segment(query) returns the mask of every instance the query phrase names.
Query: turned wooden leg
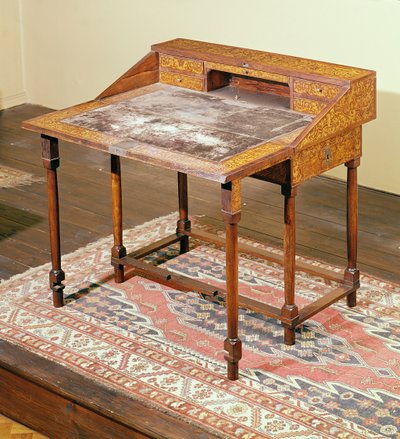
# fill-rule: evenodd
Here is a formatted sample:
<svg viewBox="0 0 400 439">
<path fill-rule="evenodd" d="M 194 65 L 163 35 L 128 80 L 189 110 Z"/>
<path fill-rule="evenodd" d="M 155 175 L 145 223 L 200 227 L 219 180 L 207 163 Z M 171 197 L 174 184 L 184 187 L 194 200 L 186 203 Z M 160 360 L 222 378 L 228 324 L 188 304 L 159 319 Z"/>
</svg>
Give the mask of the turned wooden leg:
<svg viewBox="0 0 400 439">
<path fill-rule="evenodd" d="M 347 267 L 344 274 L 345 281 L 358 289 L 359 284 L 359 271 L 357 268 L 357 245 L 358 223 L 358 197 L 357 174 L 357 168 L 360 163 L 360 159 L 359 158 L 346 162 L 347 172 L 347 256 L 348 260 Z M 354 307 L 356 304 L 356 290 L 347 296 L 347 303 L 349 307 Z"/>
<path fill-rule="evenodd" d="M 64 305 L 63 294 L 63 289 L 66 287 L 61 283 L 65 278 L 65 274 L 61 267 L 60 235 L 59 204 L 58 191 L 57 174 L 56 170 L 60 162 L 58 144 L 58 139 L 42 135 L 41 138 L 43 164 L 47 171 L 48 210 L 48 214 L 50 234 L 50 243 L 52 268 L 49 274 L 49 279 L 50 287 L 53 293 L 53 303 L 55 307 L 61 307 Z"/>
<path fill-rule="evenodd" d="M 295 343 L 295 319 L 299 316 L 298 308 L 295 303 L 295 248 L 296 244 L 295 231 L 295 197 L 297 192 L 297 188 L 286 187 L 282 187 L 282 193 L 284 196 L 284 295 L 285 303 L 281 310 L 282 316 L 294 320 L 293 325 L 284 324 L 284 344 L 291 345 Z"/>
<path fill-rule="evenodd" d="M 179 219 L 177 223 L 177 233 L 184 231 L 190 230 L 191 226 L 191 223 L 188 218 L 188 193 L 187 174 L 182 173 L 178 172 L 178 188 L 179 210 Z M 189 249 L 189 237 L 185 235 L 181 237 L 180 244 L 180 254 L 186 253 Z"/>
<path fill-rule="evenodd" d="M 229 380 L 238 380 L 239 370 L 238 363 L 242 356 L 242 352 L 241 341 L 238 335 L 238 231 L 238 223 L 240 219 L 241 213 L 240 180 L 221 185 L 222 195 L 222 213 L 226 226 L 226 288 L 227 294 L 226 298 L 227 318 L 227 337 L 224 342 L 225 356 L 227 363 L 227 375 Z"/>
<path fill-rule="evenodd" d="M 126 256 L 126 249 L 123 245 L 123 235 L 122 212 L 122 199 L 121 176 L 120 157 L 115 155 L 111 155 L 111 177 L 112 199 L 112 218 L 113 230 L 114 244 L 111 250 L 112 258 L 121 258 Z M 124 282 L 124 266 L 113 262 L 116 283 L 120 283 Z"/>
</svg>

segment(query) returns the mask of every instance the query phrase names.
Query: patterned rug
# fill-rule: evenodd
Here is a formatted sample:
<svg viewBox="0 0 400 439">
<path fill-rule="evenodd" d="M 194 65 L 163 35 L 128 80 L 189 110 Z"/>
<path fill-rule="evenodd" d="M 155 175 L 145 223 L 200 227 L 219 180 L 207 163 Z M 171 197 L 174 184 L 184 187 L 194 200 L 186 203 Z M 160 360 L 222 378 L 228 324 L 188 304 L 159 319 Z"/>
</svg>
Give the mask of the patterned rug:
<svg viewBox="0 0 400 439">
<path fill-rule="evenodd" d="M 17 169 L 4 166 L 0 166 L 0 188 L 9 188 L 18 186 L 23 185 L 27 185 L 31 184 L 35 182 L 43 182 L 44 178 L 35 177 L 31 174 Z"/>
<path fill-rule="evenodd" d="M 282 342 L 282 326 L 274 320 L 242 309 L 240 313 L 240 330 L 244 350 L 239 381 L 231 382 L 226 379 L 222 348 L 225 335 L 225 310 L 221 305 L 207 301 L 195 293 L 183 293 L 139 277 L 133 277 L 123 284 L 113 283 L 109 259 L 110 237 L 63 257 L 63 267 L 67 275 L 67 305 L 60 309 L 53 308 L 47 285 L 48 265 L 32 269 L 0 285 L 0 337 L 121 391 L 132 397 L 197 426 L 222 438 L 359 438 L 398 437 L 400 424 L 400 287 L 366 275 L 362 276 L 358 307 L 350 309 L 341 301 L 315 316 L 299 328 L 295 346 L 285 346 Z M 173 246 L 149 258 L 154 263 L 163 263 L 172 270 L 219 285 L 224 283 L 224 252 L 203 243 L 194 243 L 190 252 L 171 260 L 178 250 Z M 243 256 L 240 262 L 240 293 L 275 304 L 282 303 L 283 275 L 279 266 Z M 127 231 L 124 239 L 131 251 L 174 231 L 176 215 L 172 214 Z M 333 283 L 301 273 L 296 276 L 299 304 L 307 303 L 334 287 Z M 195 220 L 204 230 L 213 231 L 212 227 Z M 340 271 L 317 262 L 302 259 L 309 263 Z M 265 245 L 242 239 L 245 243 L 261 247 Z"/>
</svg>

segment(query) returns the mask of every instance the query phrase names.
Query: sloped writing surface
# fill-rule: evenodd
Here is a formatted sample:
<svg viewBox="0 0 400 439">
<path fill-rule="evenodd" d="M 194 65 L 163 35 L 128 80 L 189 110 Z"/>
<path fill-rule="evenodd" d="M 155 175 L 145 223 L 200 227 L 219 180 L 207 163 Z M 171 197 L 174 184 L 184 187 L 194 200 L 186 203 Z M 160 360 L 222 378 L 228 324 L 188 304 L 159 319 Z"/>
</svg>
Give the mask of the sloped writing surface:
<svg viewBox="0 0 400 439">
<path fill-rule="evenodd" d="M 62 122 L 104 133 L 124 139 L 128 139 L 209 161 L 220 162 L 251 148 L 308 125 L 311 121 L 312 117 L 285 109 L 280 109 L 275 106 L 259 105 L 243 100 L 236 100 L 207 93 L 201 93 L 170 86 L 166 86 L 153 92 L 84 112 L 62 120 Z"/>
</svg>

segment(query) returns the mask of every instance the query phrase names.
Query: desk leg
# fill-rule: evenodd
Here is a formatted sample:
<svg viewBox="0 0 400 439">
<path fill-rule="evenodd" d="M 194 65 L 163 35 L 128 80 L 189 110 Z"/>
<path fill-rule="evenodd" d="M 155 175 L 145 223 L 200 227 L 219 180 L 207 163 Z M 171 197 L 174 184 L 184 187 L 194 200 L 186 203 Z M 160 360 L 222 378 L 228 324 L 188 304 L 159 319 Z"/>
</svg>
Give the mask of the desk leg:
<svg viewBox="0 0 400 439">
<path fill-rule="evenodd" d="M 122 212 L 122 199 L 121 176 L 120 157 L 115 155 L 111 155 L 111 177 L 112 199 L 112 219 L 113 227 L 114 245 L 111 250 L 112 257 L 119 258 L 126 256 L 126 249 L 123 245 L 123 235 Z M 114 264 L 115 282 L 120 283 L 124 282 L 124 265 Z"/>
<path fill-rule="evenodd" d="M 221 185 L 222 197 L 222 213 L 226 226 L 226 286 L 227 294 L 226 298 L 227 318 L 227 329 L 228 335 L 224 342 L 225 356 L 227 363 L 227 375 L 229 380 L 237 380 L 239 373 L 238 363 L 242 356 L 241 341 L 238 336 L 238 232 L 238 223 L 240 219 L 241 211 L 240 181 L 233 182 Z"/>
<path fill-rule="evenodd" d="M 52 267 L 49 274 L 50 287 L 53 293 L 53 305 L 56 307 L 61 307 L 64 305 L 63 294 L 63 289 L 66 287 L 61 283 L 65 278 L 65 274 L 61 267 L 60 233 L 59 204 L 57 176 L 57 168 L 60 162 L 58 144 L 58 139 L 42 135 L 41 138 L 43 164 L 47 171 L 48 210 L 48 214 L 50 234 L 51 259 Z"/>
<path fill-rule="evenodd" d="M 184 231 L 190 230 L 191 226 L 191 223 L 188 218 L 188 193 L 187 174 L 182 173 L 178 172 L 178 189 L 179 211 L 179 219 L 177 223 L 177 233 Z M 180 241 L 180 255 L 189 251 L 189 236 L 183 236 Z"/>
<path fill-rule="evenodd" d="M 295 197 L 297 193 L 297 188 L 286 187 L 282 186 L 282 193 L 285 197 L 284 202 L 284 293 L 285 303 L 281 310 L 282 316 L 292 319 L 292 320 L 297 318 L 299 314 L 297 305 L 295 303 L 295 251 L 296 247 L 295 230 Z M 287 345 L 291 345 L 295 343 L 295 330 L 293 326 L 284 325 L 284 343 Z"/>
<path fill-rule="evenodd" d="M 359 158 L 346 162 L 347 172 L 347 251 L 348 263 L 344 275 L 345 281 L 354 285 L 358 285 L 359 281 L 359 271 L 357 268 L 357 245 L 358 223 L 358 197 L 357 174 L 357 168 L 360 163 L 360 159 Z M 356 304 L 356 290 L 347 296 L 347 303 L 349 307 L 354 307 Z"/>
</svg>

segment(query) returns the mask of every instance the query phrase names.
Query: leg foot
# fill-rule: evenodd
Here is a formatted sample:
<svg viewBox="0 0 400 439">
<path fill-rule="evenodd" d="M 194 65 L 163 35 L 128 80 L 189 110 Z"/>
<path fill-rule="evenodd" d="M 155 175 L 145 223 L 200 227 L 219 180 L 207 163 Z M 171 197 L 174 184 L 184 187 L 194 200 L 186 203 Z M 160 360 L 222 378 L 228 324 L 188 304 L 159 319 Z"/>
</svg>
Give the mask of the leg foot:
<svg viewBox="0 0 400 439">
<path fill-rule="evenodd" d="M 284 344 L 287 345 L 294 345 L 295 343 L 295 329 L 284 327 Z"/>
<path fill-rule="evenodd" d="M 359 288 L 360 283 L 359 280 L 359 270 L 357 269 L 353 269 L 347 268 L 345 271 L 344 275 L 345 283 L 351 285 L 356 289 Z M 347 299 L 347 305 L 350 307 L 355 307 L 357 303 L 357 291 L 355 290 L 348 295 L 346 299 Z"/>
<path fill-rule="evenodd" d="M 226 338 L 224 342 L 224 348 L 226 352 L 224 357 L 227 362 L 227 376 L 229 380 L 237 380 L 239 377 L 239 370 L 238 363 L 242 356 L 242 345 L 241 340 L 237 338 L 235 339 Z"/>
<path fill-rule="evenodd" d="M 284 331 L 284 344 L 291 345 L 295 344 L 295 331 L 296 321 L 299 315 L 298 307 L 295 305 L 283 305 L 281 312 L 282 316 L 286 319 L 290 319 L 292 322 L 292 324 L 283 323 Z"/>
<path fill-rule="evenodd" d="M 355 290 L 354 292 L 350 293 L 347 297 L 347 303 L 348 307 L 355 307 L 357 303 L 357 294 Z"/>
<path fill-rule="evenodd" d="M 114 264 L 113 262 L 114 270 L 114 279 L 116 283 L 123 283 L 125 279 L 124 274 L 124 266 L 119 264 Z M 116 245 L 112 247 L 111 253 L 113 258 L 121 258 L 125 256 L 126 256 L 126 248 L 122 245 Z"/>
<path fill-rule="evenodd" d="M 118 267 L 114 267 L 114 279 L 116 283 L 123 283 L 125 279 L 124 278 L 124 267 L 119 265 Z"/>
<path fill-rule="evenodd" d="M 50 287 L 52 291 L 53 305 L 58 308 L 63 306 L 64 304 L 63 291 L 65 287 L 62 283 L 63 280 L 65 280 L 65 275 L 64 271 L 60 269 L 58 270 L 52 269 L 49 274 L 49 279 Z"/>
<path fill-rule="evenodd" d="M 53 306 L 57 308 L 63 307 L 64 305 L 64 297 L 63 295 L 64 285 L 57 285 L 53 287 L 52 288 L 52 292 Z"/>
<path fill-rule="evenodd" d="M 180 242 L 180 249 L 179 253 L 182 254 L 183 254 L 189 251 L 189 237 L 187 236 L 183 236 Z"/>
</svg>

